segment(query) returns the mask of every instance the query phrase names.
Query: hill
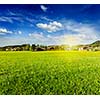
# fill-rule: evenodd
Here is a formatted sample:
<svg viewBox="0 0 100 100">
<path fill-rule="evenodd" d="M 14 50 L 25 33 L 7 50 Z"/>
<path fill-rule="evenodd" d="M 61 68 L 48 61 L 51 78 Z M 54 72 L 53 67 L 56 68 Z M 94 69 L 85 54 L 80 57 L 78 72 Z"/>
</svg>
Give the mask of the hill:
<svg viewBox="0 0 100 100">
<path fill-rule="evenodd" d="M 97 47 L 99 47 L 100 45 L 100 40 L 99 40 L 91 44 L 90 45 L 90 46 Z"/>
</svg>

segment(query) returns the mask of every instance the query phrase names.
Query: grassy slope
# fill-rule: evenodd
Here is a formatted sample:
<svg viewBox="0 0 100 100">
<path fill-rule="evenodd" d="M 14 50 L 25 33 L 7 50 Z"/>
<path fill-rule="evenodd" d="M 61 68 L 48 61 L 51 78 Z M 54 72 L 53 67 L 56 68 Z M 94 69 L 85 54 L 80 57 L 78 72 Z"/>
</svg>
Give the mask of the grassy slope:
<svg viewBox="0 0 100 100">
<path fill-rule="evenodd" d="M 68 52 L 60 51 L 58 52 L 54 51 L 50 52 L 0 52 L 0 94 L 100 94 L 100 52 Z"/>
</svg>

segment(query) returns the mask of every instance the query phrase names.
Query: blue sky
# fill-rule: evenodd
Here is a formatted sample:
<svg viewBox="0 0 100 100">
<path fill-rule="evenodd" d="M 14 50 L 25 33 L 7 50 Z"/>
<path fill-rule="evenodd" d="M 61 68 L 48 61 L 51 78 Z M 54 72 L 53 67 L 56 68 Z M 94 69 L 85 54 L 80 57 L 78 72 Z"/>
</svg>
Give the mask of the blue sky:
<svg viewBox="0 0 100 100">
<path fill-rule="evenodd" d="M 34 44 L 34 43 L 39 44 L 49 45 L 56 44 L 66 44 L 71 45 L 84 44 L 91 43 L 95 41 L 100 39 L 100 5 L 80 4 L 68 4 L 62 5 L 64 4 L 59 5 L 51 4 L 53 5 L 46 4 L 48 5 L 38 4 L 40 5 L 36 4 L 27 5 L 29 4 L 19 5 L 9 5 L 5 4 L 7 5 L 0 5 L 0 46 L 11 45 L 23 44 L 27 43 Z"/>
</svg>

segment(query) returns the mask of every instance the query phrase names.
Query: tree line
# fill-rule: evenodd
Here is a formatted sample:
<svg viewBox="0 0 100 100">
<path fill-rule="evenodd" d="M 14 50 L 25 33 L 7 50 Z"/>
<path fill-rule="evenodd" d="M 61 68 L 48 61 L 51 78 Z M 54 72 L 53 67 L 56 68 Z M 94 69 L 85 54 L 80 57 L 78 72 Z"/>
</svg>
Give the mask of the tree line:
<svg viewBox="0 0 100 100">
<path fill-rule="evenodd" d="M 84 51 L 100 51 L 100 41 L 96 41 L 91 44 L 83 45 L 81 45 L 71 46 L 71 47 L 67 45 L 48 45 L 50 46 L 35 44 L 31 44 L 33 45 L 27 44 L 18 45 L 8 46 L 0 47 L 0 51 L 50 51 L 54 50 L 52 51 L 59 50 L 69 50 L 67 51 L 71 50 L 80 51 L 86 50 Z"/>
<path fill-rule="evenodd" d="M 24 44 L 22 45 L 18 45 L 8 46 L 0 47 L 0 51 L 45 51 L 58 50 L 65 50 L 66 46 L 64 45 L 52 45 L 48 46 L 36 44 L 31 44 L 33 45 L 28 44 Z"/>
</svg>

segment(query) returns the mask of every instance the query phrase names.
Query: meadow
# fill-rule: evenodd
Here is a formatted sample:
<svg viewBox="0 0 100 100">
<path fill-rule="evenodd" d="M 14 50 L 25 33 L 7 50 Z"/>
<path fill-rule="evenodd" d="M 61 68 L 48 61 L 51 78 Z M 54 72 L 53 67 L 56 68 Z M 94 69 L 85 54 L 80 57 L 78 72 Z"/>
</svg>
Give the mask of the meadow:
<svg viewBox="0 0 100 100">
<path fill-rule="evenodd" d="M 29 51 L 23 52 L 25 51 L 20 52 L 19 51 L 15 52 L 0 52 L 0 94 L 3 95 L 35 95 L 33 94 L 40 95 L 78 95 L 82 94 L 86 95 L 90 94 L 100 94 L 100 52 L 77 51 L 51 51 L 33 52 Z"/>
</svg>

